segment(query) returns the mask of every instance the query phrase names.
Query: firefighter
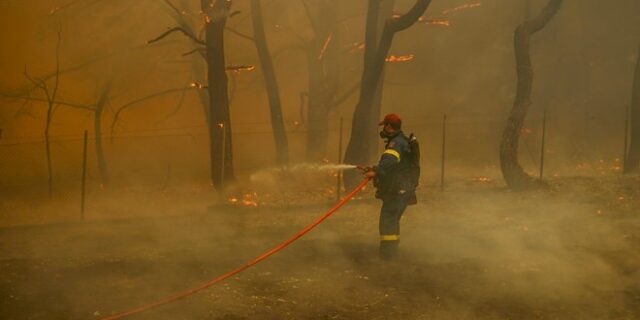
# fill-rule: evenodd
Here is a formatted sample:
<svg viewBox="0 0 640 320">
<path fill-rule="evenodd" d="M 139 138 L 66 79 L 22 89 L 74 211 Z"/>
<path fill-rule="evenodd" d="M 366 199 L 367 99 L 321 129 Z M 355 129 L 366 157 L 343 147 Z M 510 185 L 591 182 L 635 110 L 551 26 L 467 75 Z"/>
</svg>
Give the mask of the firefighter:
<svg viewBox="0 0 640 320">
<path fill-rule="evenodd" d="M 397 254 L 400 237 L 400 219 L 407 206 L 415 200 L 415 188 L 403 173 L 403 168 L 409 165 L 410 141 L 403 133 L 401 129 L 402 121 L 398 115 L 392 113 L 386 115 L 379 125 L 383 126 L 379 136 L 386 141 L 385 149 L 377 165 L 366 172 L 365 176 L 373 179 L 376 190 L 376 198 L 381 199 L 383 203 L 381 210 L 379 223 L 380 243 L 379 251 L 381 259 L 388 260 L 393 259 Z"/>
</svg>

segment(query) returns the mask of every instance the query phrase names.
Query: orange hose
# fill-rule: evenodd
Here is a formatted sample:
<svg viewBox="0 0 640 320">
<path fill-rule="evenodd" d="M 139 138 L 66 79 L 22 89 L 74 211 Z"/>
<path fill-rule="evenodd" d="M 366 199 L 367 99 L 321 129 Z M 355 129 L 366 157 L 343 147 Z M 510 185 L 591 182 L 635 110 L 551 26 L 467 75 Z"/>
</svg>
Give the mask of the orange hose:
<svg viewBox="0 0 640 320">
<path fill-rule="evenodd" d="M 178 300 L 192 295 L 230 277 L 241 272 L 250 267 L 264 260 L 270 256 L 283 249 L 310 231 L 330 216 L 341 207 L 356 194 L 361 191 L 370 179 L 366 177 L 359 185 L 348 194 L 337 204 L 323 215 L 315 220 L 315 221 L 277 246 L 263 254 L 230 271 L 219 276 L 197 287 L 189 289 L 185 291 L 155 302 L 100 319 L 101 320 L 113 320 L 120 319 L 124 317 L 143 312 Z"/>
</svg>

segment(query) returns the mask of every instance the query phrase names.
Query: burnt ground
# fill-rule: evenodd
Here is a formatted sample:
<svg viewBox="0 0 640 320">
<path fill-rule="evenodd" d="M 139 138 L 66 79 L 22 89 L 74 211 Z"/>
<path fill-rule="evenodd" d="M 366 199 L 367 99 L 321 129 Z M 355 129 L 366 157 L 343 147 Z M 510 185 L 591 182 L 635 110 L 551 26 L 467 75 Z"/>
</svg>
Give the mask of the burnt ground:
<svg viewBox="0 0 640 320">
<path fill-rule="evenodd" d="M 386 262 L 377 258 L 377 217 L 380 204 L 365 195 L 364 200 L 354 201 L 306 236 L 264 262 L 224 282 L 188 298 L 129 318 L 134 319 L 577 319 L 640 319 L 640 179 L 639 178 L 559 178 L 552 181 L 550 190 L 522 193 L 510 192 L 497 183 L 460 182 L 443 192 L 423 189 L 419 204 L 409 208 L 402 222 L 402 254 L 396 261 Z M 282 241 L 321 214 L 328 205 L 244 208 L 209 207 L 204 203 L 193 203 L 187 195 L 173 201 L 163 212 L 113 219 L 105 215 L 81 223 L 69 221 L 38 226 L 10 226 L 0 229 L 0 319 L 95 319 L 165 297 L 204 282 L 247 261 Z M 128 202 L 114 202 L 109 209 L 125 208 Z"/>
</svg>

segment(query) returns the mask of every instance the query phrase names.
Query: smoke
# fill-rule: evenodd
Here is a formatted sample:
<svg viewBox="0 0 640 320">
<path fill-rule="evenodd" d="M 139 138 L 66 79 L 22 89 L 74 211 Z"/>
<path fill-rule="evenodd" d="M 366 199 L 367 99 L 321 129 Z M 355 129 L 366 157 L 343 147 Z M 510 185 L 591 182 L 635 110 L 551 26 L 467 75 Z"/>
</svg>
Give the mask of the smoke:
<svg viewBox="0 0 640 320">
<path fill-rule="evenodd" d="M 302 163 L 291 166 L 272 168 L 261 170 L 251 175 L 249 180 L 253 183 L 262 184 L 275 184 L 280 181 L 287 180 L 293 176 L 306 176 L 320 173 L 323 174 L 332 174 L 338 171 L 348 170 L 357 168 L 357 165 L 343 164 L 324 164 Z"/>
</svg>

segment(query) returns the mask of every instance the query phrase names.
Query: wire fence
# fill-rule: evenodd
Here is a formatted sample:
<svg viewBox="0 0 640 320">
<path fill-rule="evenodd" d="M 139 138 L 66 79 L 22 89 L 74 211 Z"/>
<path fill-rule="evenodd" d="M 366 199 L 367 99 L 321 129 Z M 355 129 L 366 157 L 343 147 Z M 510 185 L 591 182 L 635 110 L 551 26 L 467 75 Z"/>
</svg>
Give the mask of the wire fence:
<svg viewBox="0 0 640 320">
<path fill-rule="evenodd" d="M 117 129 L 112 133 L 102 132 L 102 139 L 113 179 L 129 179 L 133 176 L 163 176 L 208 177 L 208 126 L 200 125 L 125 130 Z M 489 169 L 496 171 L 498 164 L 498 149 L 503 128 L 507 119 L 505 115 L 487 114 L 447 115 L 446 152 L 447 169 L 453 174 L 463 167 L 469 172 L 484 172 Z M 565 121 L 550 114 L 547 123 L 547 170 L 552 173 L 567 168 L 574 168 L 592 160 L 605 161 L 615 167 L 616 159 L 620 162 L 624 152 L 624 119 L 620 119 L 619 132 L 608 131 L 598 139 L 593 139 L 594 133 L 587 129 L 567 126 Z M 42 135 L 0 137 L 0 184 L 5 186 L 28 185 L 45 177 L 44 140 Z M 257 170 L 274 165 L 275 150 L 270 122 L 256 121 L 233 123 L 233 134 L 235 169 L 239 176 L 248 175 Z M 443 114 L 404 115 L 404 127 L 407 132 L 414 132 L 419 137 L 423 150 L 424 173 L 433 181 L 440 173 Z M 79 163 L 83 135 L 81 130 L 77 133 L 50 135 L 56 180 L 74 180 Z M 542 117 L 537 115 L 528 116 L 521 134 L 520 160 L 527 171 L 536 172 L 540 165 Z M 289 120 L 286 124 L 292 162 L 304 162 L 305 148 L 314 147 L 306 145 L 309 123 Z M 328 135 L 327 161 L 337 162 L 340 128 L 339 121 L 331 121 L 327 130 L 319 132 Z M 90 150 L 88 178 L 93 183 L 99 183 L 96 154 Z M 351 130 L 351 119 L 344 119 L 345 146 Z M 90 133 L 89 142 L 95 144 L 95 135 Z"/>
</svg>

